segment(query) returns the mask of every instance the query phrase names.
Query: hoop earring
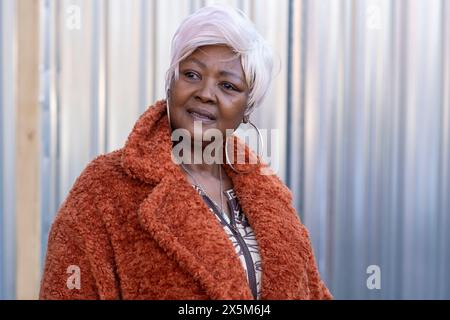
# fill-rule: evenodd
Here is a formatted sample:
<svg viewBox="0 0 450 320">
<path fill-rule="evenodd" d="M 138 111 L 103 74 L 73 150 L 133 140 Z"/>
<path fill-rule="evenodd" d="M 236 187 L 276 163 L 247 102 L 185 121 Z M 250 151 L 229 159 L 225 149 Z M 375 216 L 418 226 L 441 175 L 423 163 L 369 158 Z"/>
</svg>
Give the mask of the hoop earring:
<svg viewBox="0 0 450 320">
<path fill-rule="evenodd" d="M 166 110 L 168 118 L 169 123 L 169 127 L 171 127 L 170 111 L 169 106 L 169 95 L 170 89 L 167 89 L 166 96 Z"/>
<path fill-rule="evenodd" d="M 228 153 L 228 138 L 226 138 L 225 143 L 225 151 L 226 161 L 227 163 L 231 168 L 234 172 L 239 174 L 252 172 L 254 170 L 242 171 L 236 170 L 236 169 L 231 163 Z M 244 117 L 244 123 L 248 123 L 256 129 L 258 136 L 259 143 L 261 147 L 262 152 L 264 148 L 264 144 L 262 136 L 257 126 L 249 120 L 248 116 Z M 258 157 L 261 159 L 262 157 L 263 156 Z M 233 148 L 234 149 L 234 145 Z M 234 150 L 233 151 L 234 154 Z"/>
</svg>

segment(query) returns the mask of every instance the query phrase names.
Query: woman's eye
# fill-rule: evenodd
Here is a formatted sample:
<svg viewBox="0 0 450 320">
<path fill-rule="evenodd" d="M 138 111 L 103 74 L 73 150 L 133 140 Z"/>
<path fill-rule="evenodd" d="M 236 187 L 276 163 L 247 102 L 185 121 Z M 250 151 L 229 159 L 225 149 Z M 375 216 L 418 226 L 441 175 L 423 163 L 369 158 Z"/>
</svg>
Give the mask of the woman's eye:
<svg viewBox="0 0 450 320">
<path fill-rule="evenodd" d="M 192 79 L 197 79 L 199 78 L 197 74 L 193 72 L 189 71 L 187 72 L 184 73 L 184 74 L 187 78 Z"/>
<path fill-rule="evenodd" d="M 237 91 L 237 88 L 233 85 L 229 83 L 225 82 L 224 84 L 223 82 L 223 87 L 227 90 Z"/>
</svg>

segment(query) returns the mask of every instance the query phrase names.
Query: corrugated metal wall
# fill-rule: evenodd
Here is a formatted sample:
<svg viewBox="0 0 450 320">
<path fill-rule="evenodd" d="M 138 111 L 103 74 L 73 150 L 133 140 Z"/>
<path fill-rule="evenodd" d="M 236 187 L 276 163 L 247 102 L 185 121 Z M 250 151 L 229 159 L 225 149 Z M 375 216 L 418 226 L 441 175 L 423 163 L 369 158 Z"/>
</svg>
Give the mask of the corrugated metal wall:
<svg viewBox="0 0 450 320">
<path fill-rule="evenodd" d="M 296 204 L 311 232 L 321 271 L 337 298 L 445 298 L 450 299 L 450 235 L 450 152 L 449 126 L 450 122 L 450 3 L 445 0 L 417 1 L 361 0 L 306 0 L 295 3 L 293 24 L 294 42 L 292 51 L 293 65 L 291 133 L 289 182 L 295 193 Z M 366 272 L 368 265 L 378 265 L 381 270 L 381 290 L 368 290 L 366 280 L 369 276 Z"/>
<path fill-rule="evenodd" d="M 41 0 L 41 131 L 42 135 L 41 180 L 42 255 L 45 251 L 49 227 L 58 208 L 80 172 L 95 156 L 121 147 L 138 116 L 157 99 L 164 97 L 164 74 L 168 65 L 170 41 L 175 29 L 186 15 L 204 5 L 218 2 L 231 4 L 247 12 L 263 35 L 273 44 L 281 61 L 281 71 L 266 102 L 252 117 L 261 129 L 278 129 L 281 144 L 277 145 L 280 165 L 278 173 L 293 191 L 296 208 L 310 231 L 322 275 L 336 298 L 450 298 L 450 251 L 448 247 L 450 223 L 450 3 L 445 0 L 258 0 L 210 1 L 188 0 L 59 0 Z M 1 221 L 0 274 L 0 299 L 14 295 L 14 168 L 13 32 L 14 0 L 1 0 L 0 65 L 2 71 L 0 79 L 0 217 Z M 368 265 L 378 265 L 381 271 L 381 290 L 369 290 L 366 285 Z"/>
</svg>

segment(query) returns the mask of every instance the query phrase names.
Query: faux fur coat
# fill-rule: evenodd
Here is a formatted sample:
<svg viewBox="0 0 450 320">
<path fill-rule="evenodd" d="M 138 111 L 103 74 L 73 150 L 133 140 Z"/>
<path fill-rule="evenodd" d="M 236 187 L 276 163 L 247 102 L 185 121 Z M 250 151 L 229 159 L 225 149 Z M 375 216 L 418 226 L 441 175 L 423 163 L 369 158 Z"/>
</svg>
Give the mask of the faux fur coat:
<svg viewBox="0 0 450 320">
<path fill-rule="evenodd" d="M 164 100 L 149 107 L 136 123 L 123 148 L 96 158 L 89 164 L 78 178 L 61 206 L 50 231 L 46 260 L 40 291 L 40 299 L 253 299 L 244 270 L 232 244 L 220 224 L 171 158 L 172 144 Z M 262 299 L 328 299 L 332 297 L 320 278 L 307 231 L 293 208 L 291 193 L 276 175 L 261 175 L 258 170 L 244 174 L 235 174 L 227 164 L 222 166 L 232 181 L 238 200 L 256 235 L 262 261 Z M 249 164 L 235 165 L 239 169 L 244 171 Z M 246 153 L 256 155 L 245 146 Z"/>
</svg>

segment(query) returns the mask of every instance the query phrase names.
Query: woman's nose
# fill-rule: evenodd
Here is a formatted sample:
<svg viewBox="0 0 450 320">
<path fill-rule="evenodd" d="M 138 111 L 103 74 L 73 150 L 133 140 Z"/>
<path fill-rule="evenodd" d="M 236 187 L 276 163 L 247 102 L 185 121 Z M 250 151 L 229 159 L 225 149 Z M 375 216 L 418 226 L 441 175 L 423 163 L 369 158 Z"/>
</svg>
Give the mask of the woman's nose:
<svg viewBox="0 0 450 320">
<path fill-rule="evenodd" d="M 213 103 L 217 101 L 215 89 L 216 91 L 215 84 L 211 81 L 204 81 L 199 88 L 196 93 L 196 97 L 200 100 L 205 103 Z"/>
</svg>

